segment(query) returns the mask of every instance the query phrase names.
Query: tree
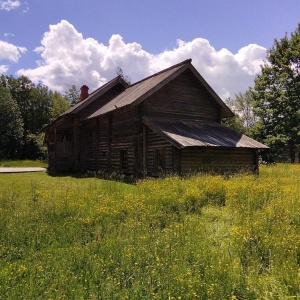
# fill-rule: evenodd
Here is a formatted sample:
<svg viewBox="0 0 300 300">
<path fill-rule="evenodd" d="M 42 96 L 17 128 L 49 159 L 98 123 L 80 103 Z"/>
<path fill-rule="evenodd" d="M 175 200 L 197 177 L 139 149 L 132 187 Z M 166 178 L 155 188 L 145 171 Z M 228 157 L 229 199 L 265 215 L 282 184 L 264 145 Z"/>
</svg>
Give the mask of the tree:
<svg viewBox="0 0 300 300">
<path fill-rule="evenodd" d="M 8 89 L 0 85 L 0 158 L 8 158 L 13 159 L 18 156 L 18 152 L 20 148 L 20 143 L 23 133 L 23 124 L 20 111 L 17 103 L 12 97 Z"/>
<path fill-rule="evenodd" d="M 65 96 L 71 104 L 71 105 L 75 105 L 80 99 L 80 91 L 78 90 L 77 89 L 75 85 L 72 85 L 70 89 L 69 87 L 69 90 L 65 92 Z"/>
<path fill-rule="evenodd" d="M 71 106 L 70 102 L 68 101 L 66 97 L 62 97 L 58 92 L 54 92 L 52 96 L 52 104 L 50 110 L 50 121 L 54 120 L 55 119 L 60 115 L 70 108 Z"/>
<path fill-rule="evenodd" d="M 245 128 L 243 124 L 243 122 L 240 116 L 236 113 L 234 113 L 234 116 L 229 118 L 223 118 L 221 123 L 228 127 L 236 131 L 243 133 L 245 133 Z"/>
<path fill-rule="evenodd" d="M 22 118 L 23 122 L 22 151 L 19 152 L 20 158 L 24 159 L 27 158 L 36 158 L 40 157 L 39 147 L 35 140 L 35 136 L 39 135 L 39 132 L 43 125 L 49 123 L 50 117 L 51 97 L 52 91 L 48 89 L 48 87 L 40 83 L 36 86 L 30 79 L 25 76 L 21 76 L 17 78 L 10 76 L 1 76 L 0 84 L 9 89 L 13 99 L 17 102 Z"/>
<path fill-rule="evenodd" d="M 254 102 L 252 93 L 249 89 L 244 93 L 240 93 L 236 94 L 234 99 L 230 98 L 229 98 L 225 101 L 228 106 L 239 116 L 245 128 L 248 129 L 254 125 L 256 121 L 256 118 L 253 109 L 253 102 Z"/>
<path fill-rule="evenodd" d="M 259 119 L 255 127 L 255 137 L 272 148 L 274 156 L 278 155 L 284 145 L 296 146 L 300 144 L 300 22 L 295 31 L 289 37 L 287 34 L 280 40 L 275 40 L 273 46 L 267 53 L 267 60 L 261 68 L 262 73 L 256 77 L 253 91 L 254 106 L 255 112 Z"/>
<path fill-rule="evenodd" d="M 32 159 L 44 157 L 46 152 L 42 145 L 42 136 L 40 131 L 43 126 L 70 107 L 70 105 L 67 99 L 62 97 L 59 93 L 53 92 L 46 86 L 41 83 L 36 85 L 30 81 L 30 79 L 24 76 L 17 78 L 2 75 L 0 78 L 0 86 L 5 87 L 10 93 L 12 98 L 16 102 L 23 121 L 23 134 L 21 138 L 22 142 L 19 144 L 23 146 L 18 152 L 20 158 L 30 158 Z"/>
<path fill-rule="evenodd" d="M 256 121 L 256 117 L 253 110 L 253 98 L 252 93 L 249 89 L 244 93 L 239 93 L 235 95 L 235 98 L 229 98 L 224 101 L 231 109 L 234 113 L 234 117 L 230 118 L 222 119 L 222 123 L 229 127 L 238 131 L 246 134 L 251 135 L 251 131 Z"/>
<path fill-rule="evenodd" d="M 126 75 L 125 76 L 121 67 L 117 66 L 115 70 L 117 76 L 119 76 L 129 85 L 131 85 L 131 81 L 129 76 Z"/>
</svg>

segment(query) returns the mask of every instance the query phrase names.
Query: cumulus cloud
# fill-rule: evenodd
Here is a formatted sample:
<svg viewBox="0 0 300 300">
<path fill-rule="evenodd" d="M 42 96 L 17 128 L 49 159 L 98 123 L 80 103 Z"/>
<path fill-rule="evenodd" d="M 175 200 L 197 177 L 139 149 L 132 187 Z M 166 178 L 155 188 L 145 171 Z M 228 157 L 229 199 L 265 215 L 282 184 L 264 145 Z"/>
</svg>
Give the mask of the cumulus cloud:
<svg viewBox="0 0 300 300">
<path fill-rule="evenodd" d="M 21 5 L 20 1 L 16 0 L 17 1 L 7 0 L 5 1 L 0 1 L 0 10 L 4 10 L 9 11 L 17 8 Z"/>
<path fill-rule="evenodd" d="M 19 59 L 21 55 L 22 54 L 28 51 L 27 50 L 25 47 L 22 47 L 16 46 L 5 41 L 1 41 L 0 39 L 0 60 L 6 59 L 7 60 L 14 62 L 18 62 Z"/>
<path fill-rule="evenodd" d="M 216 50 L 207 40 L 200 38 L 187 42 L 178 39 L 176 48 L 170 50 L 166 50 L 157 55 L 146 52 L 139 43 L 126 43 L 120 35 L 112 35 L 107 45 L 103 44 L 92 38 L 85 38 L 68 21 L 64 20 L 55 25 L 50 25 L 49 31 L 45 33 L 39 46 L 34 50 L 42 57 L 37 63 L 36 68 L 19 70 L 18 75 L 25 75 L 35 82 L 41 81 L 52 89 L 62 92 L 66 91 L 74 83 L 78 88 L 83 84 L 87 84 L 91 91 L 116 76 L 116 67 L 121 67 L 125 75 L 129 76 L 132 82 L 134 82 L 188 58 L 192 58 L 194 66 L 204 78 L 223 99 L 245 90 L 252 85 L 254 76 L 260 72 L 260 67 L 266 55 L 266 49 L 258 45 L 251 44 L 242 48 L 235 54 L 226 49 Z"/>
<path fill-rule="evenodd" d="M 8 66 L 6 65 L 0 65 L 0 74 L 5 74 L 8 70 Z"/>
</svg>

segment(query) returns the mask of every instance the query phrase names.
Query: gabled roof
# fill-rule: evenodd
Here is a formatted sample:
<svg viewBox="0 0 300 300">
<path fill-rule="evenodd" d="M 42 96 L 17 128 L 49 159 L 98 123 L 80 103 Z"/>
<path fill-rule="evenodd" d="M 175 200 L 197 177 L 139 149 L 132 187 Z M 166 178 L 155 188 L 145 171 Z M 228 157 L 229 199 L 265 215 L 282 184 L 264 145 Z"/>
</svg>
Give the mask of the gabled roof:
<svg viewBox="0 0 300 300">
<path fill-rule="evenodd" d="M 102 95 L 118 84 L 122 84 L 125 89 L 128 85 L 121 76 L 117 76 L 117 77 L 106 83 L 97 89 L 93 92 L 85 99 L 84 100 L 77 103 L 54 120 L 42 128 L 42 131 L 50 127 L 54 124 L 61 122 L 68 115 L 75 114 L 77 113 L 97 99 Z"/>
<path fill-rule="evenodd" d="M 232 112 L 220 98 L 191 64 L 191 58 L 157 73 L 142 80 L 134 84 L 129 86 L 121 93 L 116 97 L 95 112 L 91 114 L 88 118 L 96 117 L 117 109 L 131 104 L 135 104 L 137 105 L 164 86 L 169 82 L 188 69 L 191 70 L 194 75 L 199 81 L 208 91 L 216 102 L 220 105 L 221 109 L 221 113 L 222 117 L 229 117 L 234 116 Z"/>
<path fill-rule="evenodd" d="M 247 136 L 237 132 L 225 126 L 215 122 L 204 121 L 164 120 L 156 120 L 147 118 L 143 118 L 143 122 L 144 124 L 167 140 L 172 144 L 179 149 L 189 147 L 214 147 L 247 148 L 266 149 L 268 147 L 258 142 Z"/>
<path fill-rule="evenodd" d="M 63 114 L 63 115 L 74 114 L 78 112 L 88 105 L 94 101 L 99 97 L 109 90 L 113 87 L 120 83 L 126 88 L 128 85 L 121 76 L 117 76 L 117 77 L 106 83 L 102 86 L 100 87 L 92 93 L 85 99 L 84 100 L 79 102 L 72 107 L 64 113 Z"/>
</svg>

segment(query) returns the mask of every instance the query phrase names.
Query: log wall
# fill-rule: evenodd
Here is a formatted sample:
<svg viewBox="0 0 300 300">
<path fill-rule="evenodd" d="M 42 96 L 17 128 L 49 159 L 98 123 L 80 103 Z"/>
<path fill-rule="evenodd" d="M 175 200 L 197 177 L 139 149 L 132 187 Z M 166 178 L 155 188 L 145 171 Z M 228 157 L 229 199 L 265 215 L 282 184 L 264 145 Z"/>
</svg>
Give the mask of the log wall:
<svg viewBox="0 0 300 300">
<path fill-rule="evenodd" d="M 149 117 L 156 117 L 154 118 L 162 117 L 178 119 L 195 120 L 207 120 L 220 122 L 220 109 L 216 102 L 204 87 L 200 85 L 189 70 L 187 70 L 147 99 L 143 101 L 142 106 L 143 115 Z"/>
<path fill-rule="evenodd" d="M 160 136 L 151 130 L 152 129 L 147 128 L 146 131 L 146 171 L 148 176 L 160 176 L 167 173 L 173 173 L 174 171 L 173 151 L 175 151 L 173 146 L 168 142 Z M 159 150 L 157 149 L 163 149 L 165 158 L 164 161 L 164 170 L 158 171 L 154 169 L 155 163 L 154 161 L 155 157 L 155 150 Z"/>
<path fill-rule="evenodd" d="M 133 106 L 111 112 L 111 113 L 84 122 L 80 129 L 81 167 L 82 170 L 101 170 L 107 172 L 122 171 L 123 173 L 132 174 L 134 173 L 136 161 L 135 160 L 136 112 L 136 108 Z M 121 165 L 120 156 L 122 150 L 127 151 L 127 169 L 120 170 Z"/>
<path fill-rule="evenodd" d="M 250 171 L 255 173 L 257 170 L 257 155 L 256 151 L 252 149 L 230 148 L 221 148 L 217 149 L 211 148 L 186 148 L 181 150 L 181 174 L 184 175 L 200 171 L 207 172 L 212 172 L 221 173 L 243 171 Z"/>
</svg>

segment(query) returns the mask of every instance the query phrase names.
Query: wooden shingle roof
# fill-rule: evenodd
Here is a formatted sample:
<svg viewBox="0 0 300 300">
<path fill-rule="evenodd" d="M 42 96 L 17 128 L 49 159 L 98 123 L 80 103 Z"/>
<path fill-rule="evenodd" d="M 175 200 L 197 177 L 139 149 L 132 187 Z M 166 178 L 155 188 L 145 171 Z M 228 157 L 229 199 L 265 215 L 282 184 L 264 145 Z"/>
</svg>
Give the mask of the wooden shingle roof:
<svg viewBox="0 0 300 300">
<path fill-rule="evenodd" d="M 128 85 L 123 79 L 121 76 L 117 76 L 117 77 L 111 80 L 100 87 L 93 92 L 85 99 L 84 100 L 77 103 L 59 116 L 54 120 L 48 124 L 44 126 L 41 130 L 44 131 L 48 128 L 55 124 L 56 125 L 63 122 L 66 117 L 66 116 L 78 113 L 80 111 L 103 95 L 105 93 L 111 89 L 118 84 L 123 84 L 124 88 L 128 86 Z"/>
</svg>

